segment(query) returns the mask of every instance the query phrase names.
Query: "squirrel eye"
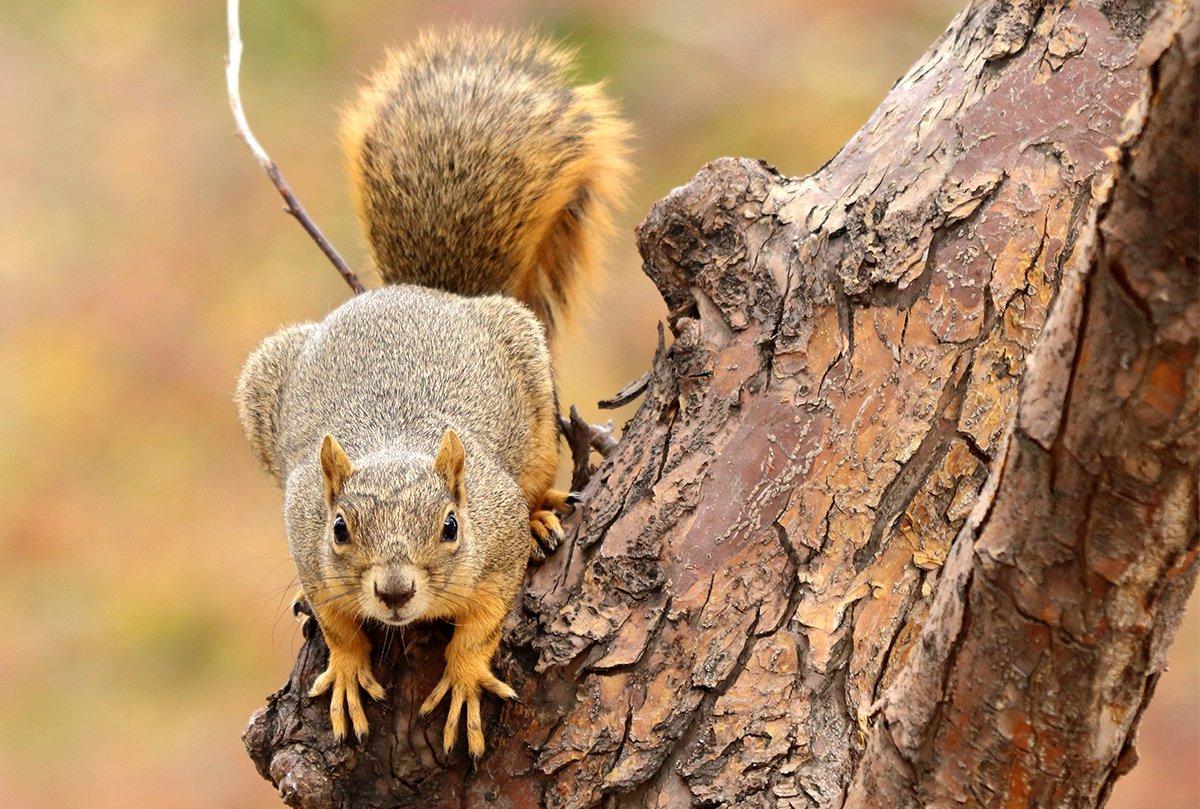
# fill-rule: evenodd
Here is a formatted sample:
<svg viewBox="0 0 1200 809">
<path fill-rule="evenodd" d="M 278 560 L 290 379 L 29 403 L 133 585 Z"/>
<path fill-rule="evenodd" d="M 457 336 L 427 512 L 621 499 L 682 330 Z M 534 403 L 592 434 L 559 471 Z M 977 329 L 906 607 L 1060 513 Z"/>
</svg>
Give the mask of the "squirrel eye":
<svg viewBox="0 0 1200 809">
<path fill-rule="evenodd" d="M 349 531 L 343 516 L 339 514 L 335 518 L 333 524 L 333 538 L 335 543 L 339 545 L 347 545 L 350 541 L 350 536 Z"/>
<path fill-rule="evenodd" d="M 442 541 L 447 542 L 451 542 L 457 539 L 458 529 L 458 522 L 452 511 L 446 517 L 442 529 Z"/>
</svg>

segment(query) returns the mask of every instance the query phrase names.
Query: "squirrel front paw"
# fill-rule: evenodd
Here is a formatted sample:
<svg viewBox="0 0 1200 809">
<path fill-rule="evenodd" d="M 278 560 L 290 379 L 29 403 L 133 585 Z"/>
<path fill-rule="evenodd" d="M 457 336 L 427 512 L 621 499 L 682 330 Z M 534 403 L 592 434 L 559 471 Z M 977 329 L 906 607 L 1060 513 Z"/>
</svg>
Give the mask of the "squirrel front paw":
<svg viewBox="0 0 1200 809">
<path fill-rule="evenodd" d="M 447 667 L 441 679 L 419 709 L 419 715 L 424 716 L 435 709 L 449 691 L 451 699 L 443 734 L 443 751 L 448 757 L 456 744 L 460 716 L 465 705 L 467 716 L 467 736 L 469 753 L 476 758 L 480 757 L 485 749 L 480 710 L 481 689 L 485 689 L 504 699 L 517 699 L 517 694 L 511 687 L 493 675 L 489 664 L 485 662 L 479 665 Z"/>
<path fill-rule="evenodd" d="M 332 689 L 330 704 L 330 718 L 335 739 L 340 742 L 346 738 L 346 708 L 348 711 L 356 737 L 361 740 L 368 735 L 368 724 L 362 705 L 359 689 L 363 689 L 376 700 L 384 698 L 384 691 L 372 673 L 369 656 L 331 651 L 328 667 L 317 679 L 309 693 L 309 697 L 317 697 Z"/>
</svg>

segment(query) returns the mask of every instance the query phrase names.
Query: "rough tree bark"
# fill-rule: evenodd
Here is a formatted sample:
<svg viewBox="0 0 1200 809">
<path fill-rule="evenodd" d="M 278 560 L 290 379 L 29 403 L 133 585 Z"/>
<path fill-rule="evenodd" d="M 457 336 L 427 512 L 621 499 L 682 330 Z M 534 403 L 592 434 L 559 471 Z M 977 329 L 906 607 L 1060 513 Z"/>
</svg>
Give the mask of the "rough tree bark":
<svg viewBox="0 0 1200 809">
<path fill-rule="evenodd" d="M 1196 575 L 1198 391 L 1197 22 L 1193 3 L 980 1 L 959 15 L 844 149 L 811 177 L 791 179 L 753 160 L 717 160 L 655 207 L 638 231 L 646 270 L 667 300 L 673 342 L 656 356 L 642 406 L 589 485 L 565 547 L 531 575 L 497 665 L 522 702 L 487 708 L 488 755 L 473 768 L 462 753 L 440 760 L 440 716 L 419 720 L 414 710 L 439 675 L 445 630 L 418 630 L 390 648 L 377 667 L 391 700 L 368 710 L 375 733 L 364 745 L 333 745 L 324 701 L 304 698 L 326 655 L 319 636 L 307 640 L 289 682 L 253 717 L 244 737 L 257 766 L 292 806 L 756 806 L 1099 805 L 1136 758 L 1133 736 Z"/>
</svg>

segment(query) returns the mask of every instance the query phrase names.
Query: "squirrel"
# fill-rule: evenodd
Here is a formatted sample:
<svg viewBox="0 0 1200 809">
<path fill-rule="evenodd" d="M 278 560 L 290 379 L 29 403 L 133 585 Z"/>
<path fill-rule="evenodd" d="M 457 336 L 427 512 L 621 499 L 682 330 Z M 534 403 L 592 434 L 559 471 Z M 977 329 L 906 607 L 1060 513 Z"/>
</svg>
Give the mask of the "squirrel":
<svg viewBox="0 0 1200 809">
<path fill-rule="evenodd" d="M 553 488 L 558 459 L 559 423 L 549 341 L 599 274 L 598 249 L 628 171 L 625 157 L 628 128 L 598 85 L 571 86 L 575 54 L 535 35 L 463 29 L 423 35 L 409 48 L 391 54 L 343 115 L 341 138 L 348 160 L 357 213 L 383 287 L 358 294 L 320 321 L 283 328 L 268 338 L 248 357 L 234 394 L 246 438 L 284 494 L 285 533 L 303 591 L 329 648 L 328 666 L 311 689 L 312 698 L 331 691 L 330 722 L 337 741 L 347 737 L 346 713 L 357 738 L 369 732 L 360 689 L 378 700 L 384 693 L 373 673 L 365 619 L 396 627 L 437 618 L 454 622 L 443 676 L 419 709 L 423 716 L 451 695 L 442 748 L 451 753 L 465 708 L 469 753 L 478 758 L 485 748 L 479 710 L 482 690 L 510 699 L 517 695 L 490 667 L 531 555 L 554 549 L 563 532 L 558 515 L 571 506 L 568 494 Z"/>
</svg>

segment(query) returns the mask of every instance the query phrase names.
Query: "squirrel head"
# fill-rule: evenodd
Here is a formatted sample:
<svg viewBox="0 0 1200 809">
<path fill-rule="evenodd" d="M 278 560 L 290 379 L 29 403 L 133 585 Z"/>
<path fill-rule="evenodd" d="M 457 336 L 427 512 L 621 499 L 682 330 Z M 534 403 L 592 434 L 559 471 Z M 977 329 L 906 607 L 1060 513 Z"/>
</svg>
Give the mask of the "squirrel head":
<svg viewBox="0 0 1200 809">
<path fill-rule="evenodd" d="M 465 451 L 455 431 L 446 429 L 435 456 L 390 452 L 367 456 L 354 463 L 332 435 L 325 435 L 320 448 L 320 464 L 328 512 L 321 556 L 326 600 L 343 608 L 394 626 L 456 612 L 467 594 L 461 580 L 469 565 L 466 551 L 472 544 L 471 523 L 466 510 Z"/>
</svg>

